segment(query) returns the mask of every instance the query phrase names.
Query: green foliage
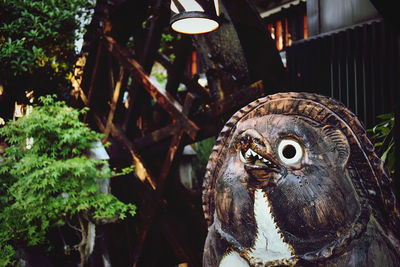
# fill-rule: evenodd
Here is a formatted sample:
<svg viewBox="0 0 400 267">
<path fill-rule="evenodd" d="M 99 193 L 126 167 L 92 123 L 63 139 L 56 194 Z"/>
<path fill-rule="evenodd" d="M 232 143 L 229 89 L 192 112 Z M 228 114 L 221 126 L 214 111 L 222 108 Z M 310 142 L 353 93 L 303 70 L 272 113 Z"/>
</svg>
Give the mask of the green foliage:
<svg viewBox="0 0 400 267">
<path fill-rule="evenodd" d="M 165 88 L 168 80 L 168 76 L 167 71 L 162 65 L 157 62 L 156 61 L 152 68 L 152 72 L 151 70 L 150 76 L 155 78 L 160 85 L 164 88 Z"/>
<path fill-rule="evenodd" d="M 194 142 L 193 148 L 196 152 L 196 159 L 193 163 L 193 167 L 196 174 L 196 177 L 203 178 L 208 160 L 210 155 L 212 151 L 212 149 L 215 144 L 216 139 L 215 137 L 211 137 L 195 143 Z"/>
<path fill-rule="evenodd" d="M 19 242 L 29 245 L 43 244 L 46 239 L 46 234 L 51 227 L 64 225 L 66 219 L 70 220 L 75 216 L 87 214 L 97 219 L 117 218 L 124 219 L 127 213 L 134 215 L 136 206 L 132 204 L 124 204 L 112 195 L 99 193 L 99 180 L 109 178 L 112 174 L 108 167 L 107 162 L 88 158 L 88 151 L 93 145 L 95 140 L 101 139 L 102 135 L 90 129 L 78 119 L 87 109 L 78 111 L 67 106 L 63 101 L 56 102 L 52 96 L 39 97 L 42 106 L 35 106 L 30 113 L 16 121 L 9 121 L 0 131 L 0 135 L 4 137 L 9 145 L 4 155 L 4 161 L 0 166 L 0 267 L 10 263 L 14 252 L 12 244 Z M 132 170 L 124 169 L 125 173 Z"/>
<path fill-rule="evenodd" d="M 378 149 L 378 151 L 381 155 L 381 159 L 387 165 L 390 175 L 393 175 L 395 171 L 395 165 L 394 138 L 393 134 L 395 122 L 394 113 L 387 114 L 382 114 L 376 117 L 382 121 L 371 129 L 367 130 L 373 133 L 372 139 L 375 141 L 375 145 Z"/>
<path fill-rule="evenodd" d="M 174 31 L 169 27 L 165 28 L 162 34 L 160 42 L 160 46 L 158 51 L 169 57 L 169 59 L 173 62 L 175 58 L 175 55 L 174 46 L 177 40 L 179 40 L 183 37 L 178 33 Z"/>
<path fill-rule="evenodd" d="M 212 151 L 212 149 L 215 144 L 216 139 L 215 137 L 211 137 L 195 143 L 194 145 L 194 149 L 200 162 L 205 166 L 207 163 L 210 155 Z"/>
<path fill-rule="evenodd" d="M 2 63 L 0 67 L 0 81 L 4 84 L 11 84 L 19 79 L 42 79 L 43 76 L 52 81 L 61 88 L 66 85 L 66 78 L 71 71 L 75 60 L 75 52 L 74 43 L 76 38 L 82 31 L 82 23 L 89 14 L 91 7 L 90 1 L 84 0 L 45 0 L 41 1 L 23 0 L 0 0 L 0 60 Z M 34 82 L 31 81 L 24 85 L 28 87 L 20 90 L 34 89 Z"/>
</svg>

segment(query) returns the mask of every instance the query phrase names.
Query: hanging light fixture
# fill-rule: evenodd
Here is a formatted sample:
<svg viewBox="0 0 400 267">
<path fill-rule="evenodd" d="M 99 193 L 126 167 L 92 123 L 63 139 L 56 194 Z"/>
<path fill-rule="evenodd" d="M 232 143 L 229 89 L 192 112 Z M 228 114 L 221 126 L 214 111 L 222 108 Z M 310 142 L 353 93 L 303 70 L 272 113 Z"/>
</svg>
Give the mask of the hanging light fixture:
<svg viewBox="0 0 400 267">
<path fill-rule="evenodd" d="M 197 34 L 209 32 L 217 29 L 219 25 L 217 17 L 219 16 L 219 5 L 218 0 L 171 0 L 171 8 L 172 14 L 170 22 L 173 29 L 178 32 L 188 34 Z"/>
</svg>

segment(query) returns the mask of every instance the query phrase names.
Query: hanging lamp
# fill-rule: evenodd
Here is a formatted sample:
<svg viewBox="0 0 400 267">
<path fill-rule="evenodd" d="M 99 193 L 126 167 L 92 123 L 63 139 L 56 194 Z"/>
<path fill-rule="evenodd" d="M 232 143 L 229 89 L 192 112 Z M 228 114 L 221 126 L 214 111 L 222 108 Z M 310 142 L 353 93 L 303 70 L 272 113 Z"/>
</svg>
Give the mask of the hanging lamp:
<svg viewBox="0 0 400 267">
<path fill-rule="evenodd" d="M 197 34 L 209 32 L 214 30 L 219 27 L 218 19 L 219 13 L 219 5 L 218 0 L 171 0 L 171 8 L 172 14 L 170 22 L 172 29 L 178 32 L 188 34 Z"/>
</svg>

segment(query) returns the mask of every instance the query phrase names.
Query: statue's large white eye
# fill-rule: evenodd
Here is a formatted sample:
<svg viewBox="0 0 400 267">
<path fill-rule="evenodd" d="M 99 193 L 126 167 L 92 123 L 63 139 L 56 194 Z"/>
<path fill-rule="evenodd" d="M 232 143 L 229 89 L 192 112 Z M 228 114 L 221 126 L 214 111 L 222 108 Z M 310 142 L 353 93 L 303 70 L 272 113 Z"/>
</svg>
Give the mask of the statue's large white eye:
<svg viewBox="0 0 400 267">
<path fill-rule="evenodd" d="M 296 141 L 292 139 L 283 139 L 280 143 L 278 147 L 278 154 L 281 161 L 285 164 L 289 165 L 293 165 L 299 163 L 303 156 L 303 150 L 300 144 Z"/>
</svg>

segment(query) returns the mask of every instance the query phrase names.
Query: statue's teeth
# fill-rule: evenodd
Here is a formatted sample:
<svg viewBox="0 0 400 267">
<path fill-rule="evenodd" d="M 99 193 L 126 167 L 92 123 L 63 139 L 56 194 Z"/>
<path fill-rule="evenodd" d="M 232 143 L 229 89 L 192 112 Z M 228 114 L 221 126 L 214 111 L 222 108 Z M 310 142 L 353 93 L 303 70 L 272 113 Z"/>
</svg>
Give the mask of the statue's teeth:
<svg viewBox="0 0 400 267">
<path fill-rule="evenodd" d="M 251 149 L 248 149 L 244 155 L 243 155 L 241 151 L 239 154 L 240 160 L 244 163 L 249 163 L 249 161 L 251 161 L 250 157 L 256 158 L 258 159 L 254 162 L 254 163 L 258 165 L 272 165 L 271 161 L 270 161 L 267 159 L 266 159 Z"/>
<path fill-rule="evenodd" d="M 252 151 L 251 149 L 250 149 L 246 151 L 245 156 L 247 158 L 251 156 L 252 154 L 251 150 Z"/>
<path fill-rule="evenodd" d="M 267 164 L 271 164 L 272 163 L 268 160 L 264 158 L 262 158 L 262 161 Z"/>
</svg>

